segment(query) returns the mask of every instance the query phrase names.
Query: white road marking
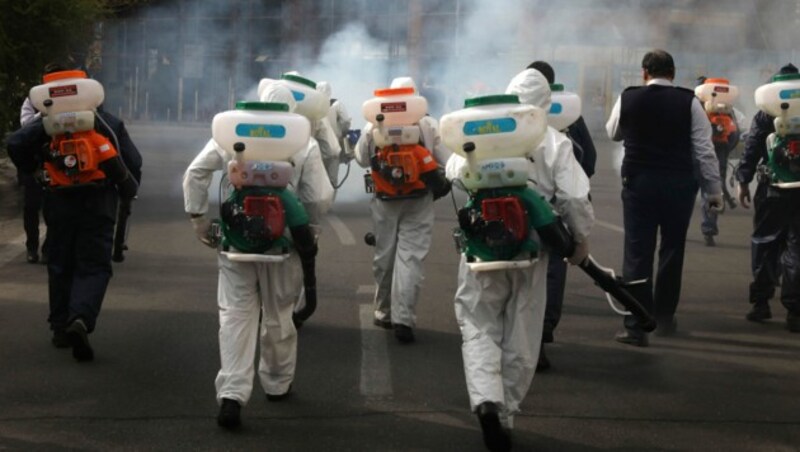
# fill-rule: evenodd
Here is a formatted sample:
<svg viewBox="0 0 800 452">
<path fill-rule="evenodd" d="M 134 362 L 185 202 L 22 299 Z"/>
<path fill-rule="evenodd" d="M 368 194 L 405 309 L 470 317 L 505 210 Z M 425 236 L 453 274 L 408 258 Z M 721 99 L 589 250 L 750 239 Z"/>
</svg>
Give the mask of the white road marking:
<svg viewBox="0 0 800 452">
<path fill-rule="evenodd" d="M 325 218 L 333 229 L 339 238 L 341 244 L 345 246 L 352 246 L 356 244 L 354 236 L 348 227 L 336 215 L 332 214 L 328 214 Z"/>
<path fill-rule="evenodd" d="M 360 304 L 361 349 L 362 353 L 361 362 L 360 391 L 363 396 L 370 397 L 384 397 L 393 395 L 391 373 L 388 356 L 387 331 L 373 325 L 374 314 L 372 304 Z"/>
</svg>

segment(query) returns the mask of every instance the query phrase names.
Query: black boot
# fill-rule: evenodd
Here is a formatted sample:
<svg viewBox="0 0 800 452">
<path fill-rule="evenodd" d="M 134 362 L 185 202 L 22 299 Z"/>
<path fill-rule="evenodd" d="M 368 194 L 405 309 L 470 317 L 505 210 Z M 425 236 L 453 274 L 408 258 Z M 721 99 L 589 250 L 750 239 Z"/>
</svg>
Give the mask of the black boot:
<svg viewBox="0 0 800 452">
<path fill-rule="evenodd" d="M 88 339 L 88 331 L 86 326 L 81 318 L 76 319 L 66 328 L 65 332 L 72 347 L 72 353 L 74 358 L 80 362 L 92 361 L 94 357 L 94 353 Z"/>
<path fill-rule="evenodd" d="M 536 371 L 539 372 L 548 370 L 551 366 L 548 358 L 545 353 L 545 346 L 543 341 L 540 347 L 540 351 L 536 368 Z"/>
<path fill-rule="evenodd" d="M 769 304 L 765 301 L 757 301 L 752 304 L 751 310 L 746 314 L 746 319 L 753 322 L 762 322 L 772 318 L 771 311 Z"/>
<path fill-rule="evenodd" d="M 511 441 L 510 436 L 507 431 L 503 429 L 499 419 L 498 406 L 492 402 L 484 402 L 478 406 L 476 412 L 483 434 L 484 443 L 489 450 L 493 452 L 505 452 L 511 450 Z"/>
<path fill-rule="evenodd" d="M 394 332 L 396 338 L 400 343 L 405 344 L 409 344 L 415 341 L 413 330 L 411 327 L 401 324 L 393 324 Z"/>
<path fill-rule="evenodd" d="M 238 401 L 224 398 L 221 405 L 217 420 L 218 426 L 228 429 L 235 429 L 241 425 L 241 420 L 240 413 L 241 407 Z"/>
</svg>

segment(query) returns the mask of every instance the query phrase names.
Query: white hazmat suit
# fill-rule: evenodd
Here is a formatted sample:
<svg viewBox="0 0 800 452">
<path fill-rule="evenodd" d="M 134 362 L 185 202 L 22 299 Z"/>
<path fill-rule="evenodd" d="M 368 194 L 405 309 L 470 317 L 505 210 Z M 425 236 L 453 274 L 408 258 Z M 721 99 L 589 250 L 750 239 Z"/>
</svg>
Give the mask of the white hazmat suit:
<svg viewBox="0 0 800 452">
<path fill-rule="evenodd" d="M 327 116 L 321 121 L 325 122 L 330 134 L 330 140 L 335 141 L 335 146 L 332 145 L 331 150 L 333 155 L 323 155 L 323 162 L 331 182 L 334 186 L 338 184 L 339 165 L 341 164 L 343 159 L 350 159 L 351 155 L 345 155 L 347 146 L 345 138 L 351 123 L 351 118 L 344 105 L 340 100 L 331 98 L 332 92 L 329 82 L 322 81 L 317 84 L 317 90 L 321 92 L 331 99 L 331 103 Z M 339 152 L 335 152 L 337 148 Z"/>
<path fill-rule="evenodd" d="M 423 279 L 423 262 L 430 248 L 434 218 L 434 200 L 431 192 L 422 197 L 410 199 L 384 200 L 375 197 L 370 201 L 376 243 L 373 264 L 373 272 L 377 287 L 374 300 L 375 306 L 374 316 L 376 323 L 386 325 L 390 322 L 394 325 L 403 325 L 412 329 L 416 324 L 415 308 Z M 446 162 L 450 152 L 442 145 L 438 129 L 438 121 L 426 115 L 419 123 L 422 139 L 422 145 L 432 153 L 434 158 L 442 168 Z M 374 149 L 371 124 L 367 123 L 355 148 L 355 160 L 362 167 L 369 168 Z M 416 88 L 412 78 L 402 77 L 392 81 L 391 88 L 410 87 Z"/>
<path fill-rule="evenodd" d="M 455 313 L 463 337 L 462 352 L 471 408 L 473 412 L 483 402 L 494 402 L 500 409 L 500 418 L 507 428 L 513 428 L 513 419 L 532 382 L 538 360 L 546 300 L 546 279 L 548 254 L 540 250 L 538 261 L 530 268 L 496 271 L 474 272 L 467 267 L 465 256 L 461 258 L 459 269 L 459 285 L 455 298 Z M 573 154 L 571 141 L 563 134 L 549 126 L 544 139 L 529 155 L 529 178 L 536 182 L 532 187 L 546 200 L 555 199 L 554 207 L 574 236 L 576 243 L 586 243 L 593 221 L 593 211 L 588 199 L 589 181 Z M 536 70 L 527 70 L 512 79 L 505 93 L 519 95 L 520 101 L 549 110 L 550 88 L 545 78 Z M 456 178 L 467 162 L 463 157 L 454 154 L 448 162 L 446 172 L 448 179 Z"/>
<path fill-rule="evenodd" d="M 258 339 L 261 353 L 258 368 L 258 375 L 263 390 L 269 395 L 281 395 L 287 393 L 294 377 L 297 353 L 297 333 L 292 320 L 293 308 L 303 286 L 303 276 L 297 251 L 292 250 L 288 259 L 280 263 L 233 262 L 221 253 L 218 257 L 219 274 L 218 297 L 220 329 L 219 333 L 221 368 L 216 378 L 217 400 L 230 399 L 245 405 L 251 396 L 254 373 L 254 360 Z M 330 206 L 333 193 L 322 165 L 318 146 L 312 138 L 307 147 L 294 156 L 295 171 L 290 185 L 306 208 L 312 223 Z M 208 192 L 214 172 L 225 169 L 232 157 L 221 149 L 212 138 L 192 162 L 184 175 L 183 186 L 186 212 L 195 215 L 208 213 Z M 287 103 L 293 111 L 295 102 L 289 89 L 275 85 L 269 87 L 261 97 L 261 101 Z M 259 326 L 259 312 L 262 318 Z"/>
</svg>

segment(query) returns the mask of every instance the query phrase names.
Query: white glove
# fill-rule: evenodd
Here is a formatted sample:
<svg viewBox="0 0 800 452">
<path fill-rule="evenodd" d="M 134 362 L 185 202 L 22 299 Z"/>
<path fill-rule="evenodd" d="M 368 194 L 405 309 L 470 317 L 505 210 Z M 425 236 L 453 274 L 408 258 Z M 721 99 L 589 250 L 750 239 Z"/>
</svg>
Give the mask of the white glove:
<svg viewBox="0 0 800 452">
<path fill-rule="evenodd" d="M 584 241 L 575 244 L 575 250 L 572 256 L 567 257 L 565 260 L 572 265 L 577 265 L 581 263 L 588 257 L 589 253 L 589 248 L 588 239 L 584 239 Z"/>
<path fill-rule="evenodd" d="M 724 211 L 724 203 L 723 198 L 721 193 L 719 194 L 710 194 L 706 195 L 706 205 L 708 210 L 715 212 L 720 213 Z"/>
<path fill-rule="evenodd" d="M 196 236 L 204 245 L 214 248 L 216 246 L 213 242 L 210 237 L 210 233 L 211 223 L 204 215 L 201 215 L 196 217 L 192 217 L 190 220 L 192 224 L 193 229 Z"/>
</svg>

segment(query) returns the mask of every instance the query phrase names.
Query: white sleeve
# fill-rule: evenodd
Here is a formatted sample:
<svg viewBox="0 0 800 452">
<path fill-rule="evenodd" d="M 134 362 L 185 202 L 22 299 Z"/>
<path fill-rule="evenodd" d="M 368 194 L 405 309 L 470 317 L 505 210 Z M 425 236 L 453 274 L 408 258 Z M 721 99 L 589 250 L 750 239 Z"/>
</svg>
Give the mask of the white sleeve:
<svg viewBox="0 0 800 452">
<path fill-rule="evenodd" d="M 28 123 L 41 116 L 41 115 L 34 107 L 28 96 L 26 98 L 22 105 L 20 113 L 20 125 L 24 126 Z"/>
<path fill-rule="evenodd" d="M 423 136 L 424 145 L 429 150 L 440 167 L 444 167 L 448 161 L 452 153 L 442 142 L 439 130 L 439 125 L 437 120 L 430 116 L 424 116 L 419 123 Z"/>
<path fill-rule="evenodd" d="M 338 139 L 333 131 L 327 116 L 315 122 L 314 127 L 315 128 L 313 137 L 318 141 L 320 151 L 323 157 L 327 158 L 331 158 L 339 156 L 341 151 L 341 146 Z"/>
<path fill-rule="evenodd" d="M 328 211 L 333 202 L 334 194 L 334 190 L 331 184 L 323 163 L 319 147 L 315 140 L 311 140 L 304 160 L 301 165 L 299 176 L 296 189 L 298 197 L 306 209 L 312 224 L 319 224 L 323 215 Z"/>
<path fill-rule="evenodd" d="M 583 242 L 589 235 L 594 223 L 594 217 L 593 208 L 589 200 L 590 182 L 574 155 L 571 141 L 560 132 L 555 142 L 555 158 L 552 162 L 552 172 L 555 187 L 554 198 L 554 208 L 560 214 L 572 233 L 576 242 Z"/>
<path fill-rule="evenodd" d="M 338 124 L 341 135 L 340 139 L 346 136 L 347 132 L 350 128 L 352 119 L 348 112 L 341 100 L 340 100 L 334 103 L 334 107 L 336 112 L 336 120 Z"/>
<path fill-rule="evenodd" d="M 705 111 L 697 98 L 693 98 L 691 106 L 691 134 L 692 152 L 694 164 L 701 188 L 705 194 L 718 194 L 722 193 L 722 182 L 720 177 L 719 164 L 713 144 L 712 139 L 712 128 L 707 115 Z"/>
<path fill-rule="evenodd" d="M 370 167 L 370 160 L 372 156 L 372 149 L 373 145 L 372 134 L 373 127 L 371 123 L 367 123 L 362 130 L 361 134 L 355 146 L 354 152 L 356 161 L 361 167 L 366 168 Z"/>
<path fill-rule="evenodd" d="M 183 177 L 184 208 L 187 213 L 196 214 L 206 214 L 208 210 L 208 191 L 215 171 L 224 169 L 225 165 L 225 161 L 218 148 L 216 142 L 212 139 L 207 143 L 203 149 L 190 164 Z"/>
<path fill-rule="evenodd" d="M 606 130 L 609 137 L 611 139 L 614 141 L 621 141 L 622 139 L 621 133 L 619 129 L 619 123 L 621 108 L 621 94 L 617 99 L 613 107 L 610 115 L 608 120 L 606 124 Z"/>
</svg>

